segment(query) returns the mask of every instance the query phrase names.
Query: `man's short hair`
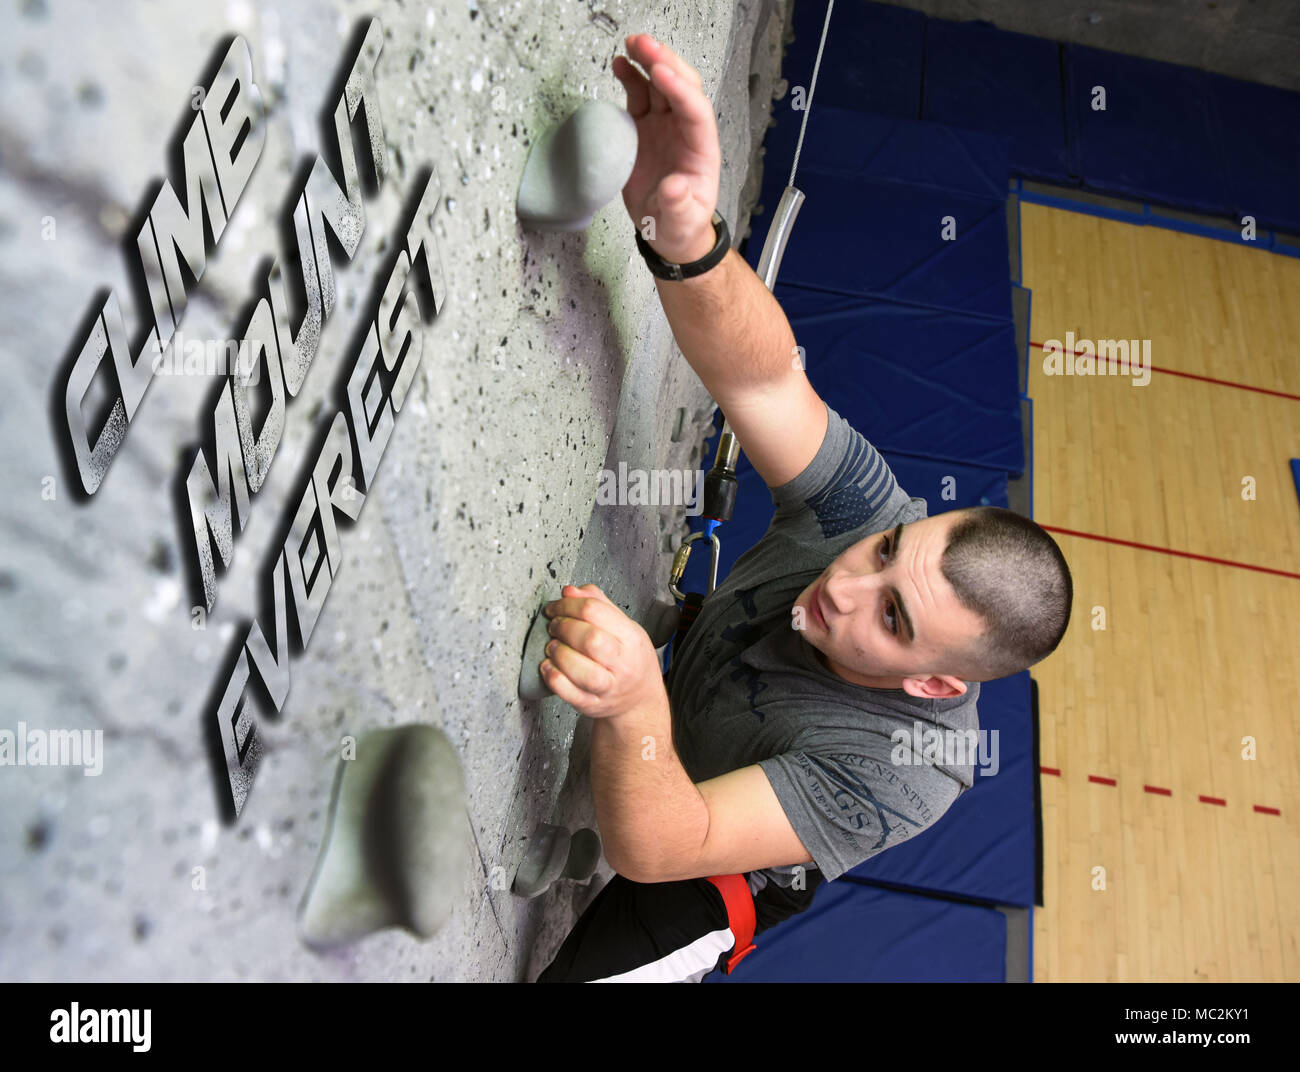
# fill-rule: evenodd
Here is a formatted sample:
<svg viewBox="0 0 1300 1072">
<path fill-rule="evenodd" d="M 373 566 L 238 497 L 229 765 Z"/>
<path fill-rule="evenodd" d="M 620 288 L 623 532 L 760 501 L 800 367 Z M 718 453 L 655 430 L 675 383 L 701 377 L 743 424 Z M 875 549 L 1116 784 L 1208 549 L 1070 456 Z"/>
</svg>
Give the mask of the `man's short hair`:
<svg viewBox="0 0 1300 1072">
<path fill-rule="evenodd" d="M 963 680 L 988 681 L 1019 672 L 1046 657 L 1059 645 L 1069 623 L 1073 591 L 1071 574 L 1061 550 L 1049 534 L 1031 520 L 1012 511 L 996 507 L 976 507 L 961 511 L 951 530 L 940 563 L 941 571 L 953 588 L 960 602 L 986 620 L 986 631 L 957 657 Z"/>
</svg>

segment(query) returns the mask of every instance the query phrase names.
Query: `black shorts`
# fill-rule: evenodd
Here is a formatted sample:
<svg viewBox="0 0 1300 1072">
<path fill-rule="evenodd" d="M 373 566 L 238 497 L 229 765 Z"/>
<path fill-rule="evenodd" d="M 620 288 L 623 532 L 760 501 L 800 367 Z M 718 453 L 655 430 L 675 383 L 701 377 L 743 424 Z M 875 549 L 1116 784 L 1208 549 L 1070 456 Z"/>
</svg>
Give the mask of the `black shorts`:
<svg viewBox="0 0 1300 1072">
<path fill-rule="evenodd" d="M 643 885 L 616 874 L 586 909 L 548 967 L 540 975 L 536 982 L 645 981 L 698 982 L 714 970 L 722 969 L 736 944 L 722 896 L 715 885 L 704 878 Z M 770 883 L 755 895 L 756 935 L 811 906 L 814 892 L 823 879 L 820 872 L 813 868 L 805 873 L 804 889 L 784 888 Z"/>
</svg>

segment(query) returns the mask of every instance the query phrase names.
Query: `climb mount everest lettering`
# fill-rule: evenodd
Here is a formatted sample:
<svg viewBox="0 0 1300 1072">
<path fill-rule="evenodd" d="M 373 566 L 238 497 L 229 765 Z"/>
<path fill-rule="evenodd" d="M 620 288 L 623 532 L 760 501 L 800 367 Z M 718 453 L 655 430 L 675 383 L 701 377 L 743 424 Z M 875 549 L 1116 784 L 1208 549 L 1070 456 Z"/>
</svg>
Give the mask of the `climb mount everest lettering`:
<svg viewBox="0 0 1300 1072">
<path fill-rule="evenodd" d="M 253 620 L 211 718 L 219 737 L 235 815 L 240 815 L 263 754 L 247 699 L 254 676 L 275 711 L 282 711 L 289 689 L 289 624 L 305 650 L 341 559 L 336 513 L 356 522 L 423 354 L 424 325 L 440 314 L 447 293 L 432 223 L 443 193 L 436 168 L 422 170 L 407 200 L 406 224 L 394 237 L 381 296 L 304 486 L 290 502 L 291 525 L 268 576 L 273 621 Z M 291 213 L 303 296 L 300 321 L 293 327 L 280 259 L 272 263 L 239 347 L 249 360 L 230 372 L 202 428 L 205 434 L 186 480 L 186 496 L 206 614 L 216 603 L 218 558 L 223 569 L 231 564 L 235 537 L 249 524 L 250 498 L 262 488 L 283 435 L 287 405 L 300 391 L 337 298 L 330 242 L 353 258 L 367 223 L 353 127 L 368 150 L 369 178 L 376 193 L 385 180 L 388 159 L 374 74 L 384 36 L 378 19 L 368 19 L 332 114 L 341 184 L 322 155 L 317 155 Z M 264 112 L 247 42 L 235 36 L 206 92 L 194 93 L 195 117 L 182 142 L 184 208 L 170 182 L 164 182 L 138 234 L 139 257 L 151 305 L 144 318 L 143 340 L 132 360 L 120 304 L 111 290 L 93 318 L 66 384 L 66 428 L 85 493 L 95 495 L 185 314 L 186 289 L 181 260 L 197 286 L 206 265 L 204 219 L 218 244 L 265 144 Z M 117 389 L 106 422 L 93 444 L 82 405 L 94 377 L 110 359 Z M 271 399 L 259 429 L 255 427 L 252 396 L 264 373 Z"/>
</svg>

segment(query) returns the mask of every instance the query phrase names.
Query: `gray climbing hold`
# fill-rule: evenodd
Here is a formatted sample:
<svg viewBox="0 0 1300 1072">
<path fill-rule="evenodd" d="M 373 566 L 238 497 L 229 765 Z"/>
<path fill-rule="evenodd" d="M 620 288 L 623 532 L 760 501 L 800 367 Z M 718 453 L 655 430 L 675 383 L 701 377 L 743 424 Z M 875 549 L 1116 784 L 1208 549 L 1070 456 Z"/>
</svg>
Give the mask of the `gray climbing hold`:
<svg viewBox="0 0 1300 1072">
<path fill-rule="evenodd" d="M 299 912 L 299 934 L 306 944 L 319 950 L 350 942 L 387 927 L 400 926 L 421 938 L 429 938 L 445 922 L 462 893 L 471 860 L 464 827 L 466 799 L 461 765 L 447 736 L 431 725 L 411 725 L 367 732 L 356 742 L 356 759 L 340 760 L 320 856 Z"/>
<path fill-rule="evenodd" d="M 545 648 L 550 639 L 549 621 L 544 612 L 545 603 L 551 601 L 545 599 L 535 614 L 525 638 L 518 688 L 520 698 L 527 701 L 537 701 L 554 694 L 541 675 L 540 663 L 547 658 Z M 656 651 L 661 648 L 675 635 L 681 612 L 676 604 L 662 600 L 655 600 L 642 618 L 642 623 Z"/>
<path fill-rule="evenodd" d="M 587 100 L 568 118 L 539 137 L 529 153 L 517 195 L 517 213 L 524 226 L 543 231 L 582 231 L 590 225 L 594 213 L 619 194 L 633 171 L 637 153 L 637 126 L 626 110 L 604 101 Z"/>
<path fill-rule="evenodd" d="M 518 685 L 518 691 L 521 699 L 528 701 L 537 701 L 553 693 L 542 677 L 539 664 L 546 658 L 545 648 L 550 639 L 549 628 L 549 620 L 543 612 L 546 600 L 536 613 L 526 637 Z"/>
<path fill-rule="evenodd" d="M 572 834 L 568 855 L 562 874 L 564 878 L 584 882 L 591 878 L 596 869 L 601 855 L 602 848 L 598 833 L 588 828 L 581 828 Z"/>
<path fill-rule="evenodd" d="M 568 859 L 571 840 L 568 830 L 561 826 L 542 824 L 536 831 L 527 848 L 516 874 L 512 888 L 515 893 L 526 898 L 532 898 L 544 892 L 563 873 Z"/>
<path fill-rule="evenodd" d="M 582 828 L 571 835 L 565 827 L 542 823 L 537 829 L 518 868 L 512 888 L 516 894 L 528 898 L 536 897 L 547 890 L 559 877 L 582 882 L 589 880 L 596 870 L 602 851 L 600 839 L 594 830 Z"/>
<path fill-rule="evenodd" d="M 677 604 L 657 599 L 651 606 L 644 618 L 644 627 L 651 640 L 653 646 L 656 650 L 663 647 L 673 638 L 680 620 L 680 611 Z"/>
</svg>

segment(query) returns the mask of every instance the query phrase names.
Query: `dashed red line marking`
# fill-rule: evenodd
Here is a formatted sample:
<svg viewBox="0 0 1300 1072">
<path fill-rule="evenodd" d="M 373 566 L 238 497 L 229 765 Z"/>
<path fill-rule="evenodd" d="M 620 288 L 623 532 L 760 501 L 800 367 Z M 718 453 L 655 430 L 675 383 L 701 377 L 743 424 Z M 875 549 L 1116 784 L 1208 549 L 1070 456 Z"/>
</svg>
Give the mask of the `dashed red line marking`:
<svg viewBox="0 0 1300 1072">
<path fill-rule="evenodd" d="M 1146 793 L 1168 797 L 1172 797 L 1173 793 L 1171 789 L 1154 785 L 1144 784 L 1143 788 Z M 1197 796 L 1199 802 L 1213 805 L 1227 807 L 1226 799 L 1201 794 Z M 1115 787 L 1117 783 L 1116 779 L 1089 774 L 1088 779 L 1090 783 L 1105 785 Z M 1257 813 L 1277 816 L 1281 815 L 1280 809 L 1256 804 L 1252 809 Z M 1040 774 L 1060 777 L 1063 773 L 1057 768 L 1040 765 Z"/>
</svg>

